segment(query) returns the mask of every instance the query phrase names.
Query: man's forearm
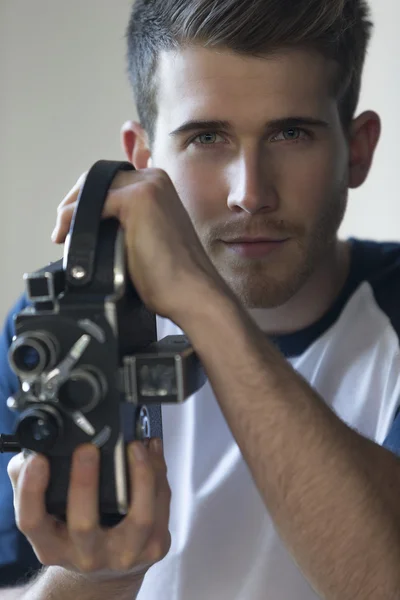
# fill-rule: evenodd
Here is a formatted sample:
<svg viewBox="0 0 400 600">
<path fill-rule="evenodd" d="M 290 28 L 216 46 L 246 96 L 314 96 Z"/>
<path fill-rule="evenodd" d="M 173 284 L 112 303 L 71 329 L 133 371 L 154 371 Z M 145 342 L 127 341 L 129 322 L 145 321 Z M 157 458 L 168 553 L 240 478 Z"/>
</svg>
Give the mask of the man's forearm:
<svg viewBox="0 0 400 600">
<path fill-rule="evenodd" d="M 111 600 L 135 600 L 139 591 L 144 578 L 121 578 L 114 581 L 92 582 L 82 576 L 70 572 L 58 567 L 48 567 L 37 576 L 34 581 L 22 587 L 4 589 L 0 590 L 0 600 L 7 600 Z"/>
<path fill-rule="evenodd" d="M 257 486 L 284 542 L 317 592 L 326 599 L 379 600 L 397 598 L 400 588 L 400 546 L 398 509 L 400 494 L 400 473 L 398 460 L 386 451 L 354 432 L 338 419 L 322 400 L 272 346 L 238 304 L 217 295 L 201 306 L 195 305 L 181 323 L 204 366 L 222 411 L 250 469 Z"/>
</svg>

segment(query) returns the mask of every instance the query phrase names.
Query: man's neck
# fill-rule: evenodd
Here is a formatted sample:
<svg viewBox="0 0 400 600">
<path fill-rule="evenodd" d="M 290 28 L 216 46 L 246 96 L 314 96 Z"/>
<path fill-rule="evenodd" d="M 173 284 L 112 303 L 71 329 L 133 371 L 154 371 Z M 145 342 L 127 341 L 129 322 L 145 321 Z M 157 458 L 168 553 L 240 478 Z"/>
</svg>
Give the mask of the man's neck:
<svg viewBox="0 0 400 600">
<path fill-rule="evenodd" d="M 350 266 L 350 243 L 338 240 L 303 287 L 285 304 L 279 307 L 271 309 L 249 309 L 249 313 L 264 332 L 277 335 L 292 333 L 299 331 L 319 320 L 327 311 L 340 293 L 347 278 Z"/>
</svg>

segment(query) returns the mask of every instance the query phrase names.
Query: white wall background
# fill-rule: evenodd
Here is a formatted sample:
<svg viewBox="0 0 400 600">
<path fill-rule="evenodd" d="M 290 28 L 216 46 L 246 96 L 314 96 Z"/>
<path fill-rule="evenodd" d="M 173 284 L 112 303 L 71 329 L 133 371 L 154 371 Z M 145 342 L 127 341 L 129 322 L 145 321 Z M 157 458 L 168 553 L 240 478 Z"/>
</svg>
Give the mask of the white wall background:
<svg viewBox="0 0 400 600">
<path fill-rule="evenodd" d="M 0 291 L 0 320 L 22 290 L 22 275 L 60 257 L 62 252 L 49 241 L 54 224 L 56 207 L 81 174 L 100 158 L 120 160 L 125 159 L 120 143 L 119 130 L 124 120 L 136 117 L 133 102 L 125 73 L 125 54 L 124 33 L 132 0 L 0 0 Z M 383 134 L 369 181 L 359 190 L 351 192 L 349 209 L 340 234 L 379 239 L 400 239 L 400 204 L 398 186 L 399 159 L 398 154 L 398 115 L 400 104 L 400 39 L 398 35 L 400 4 L 397 0 L 371 0 L 376 29 L 367 62 L 360 111 L 371 107 L 379 112 L 383 120 Z"/>
</svg>

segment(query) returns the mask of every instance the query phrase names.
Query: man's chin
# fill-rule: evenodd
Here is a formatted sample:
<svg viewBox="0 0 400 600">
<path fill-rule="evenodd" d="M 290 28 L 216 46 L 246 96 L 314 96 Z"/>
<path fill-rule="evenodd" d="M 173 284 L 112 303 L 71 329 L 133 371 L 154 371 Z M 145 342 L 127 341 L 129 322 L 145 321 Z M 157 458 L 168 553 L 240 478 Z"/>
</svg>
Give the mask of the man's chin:
<svg viewBox="0 0 400 600">
<path fill-rule="evenodd" d="M 239 263 L 222 265 L 215 260 L 214 264 L 222 277 L 245 308 L 252 309 L 274 309 L 282 306 L 291 300 L 306 282 L 313 270 L 314 261 L 307 259 L 303 252 L 292 253 L 278 261 L 252 261 L 248 264 Z"/>
<path fill-rule="evenodd" d="M 257 285 L 240 286 L 236 285 L 230 286 L 234 293 L 245 308 L 250 309 L 273 309 L 284 305 L 294 296 L 298 288 L 291 281 L 291 285 L 283 282 L 272 282 L 268 285 L 266 281 L 263 286 Z"/>
</svg>

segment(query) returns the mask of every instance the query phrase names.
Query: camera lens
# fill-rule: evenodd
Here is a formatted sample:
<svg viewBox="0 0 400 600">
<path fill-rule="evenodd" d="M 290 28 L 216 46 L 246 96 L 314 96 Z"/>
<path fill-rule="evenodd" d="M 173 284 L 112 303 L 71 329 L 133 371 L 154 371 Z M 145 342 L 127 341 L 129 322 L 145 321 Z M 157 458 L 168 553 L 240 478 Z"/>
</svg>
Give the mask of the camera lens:
<svg viewBox="0 0 400 600">
<path fill-rule="evenodd" d="M 15 350 L 14 356 L 14 360 L 18 368 L 23 371 L 30 372 L 36 369 L 39 365 L 41 361 L 41 355 L 37 349 L 27 343 L 22 345 Z"/>
<path fill-rule="evenodd" d="M 38 331 L 36 332 L 26 332 L 15 339 L 10 347 L 9 358 L 10 365 L 16 374 L 22 378 L 31 377 L 39 375 L 46 369 L 54 366 L 57 360 L 57 343 L 49 333 Z"/>
<path fill-rule="evenodd" d="M 51 428 L 49 425 L 48 419 L 43 419 L 39 418 L 31 424 L 31 428 L 33 437 L 35 440 L 40 442 L 50 440 L 52 433 Z"/>
<path fill-rule="evenodd" d="M 105 395 L 106 384 L 103 377 L 93 369 L 83 367 L 72 371 L 67 381 L 59 388 L 58 395 L 59 400 L 62 406 L 68 410 L 79 410 L 85 413 L 93 409 Z"/>
<path fill-rule="evenodd" d="M 44 407 L 42 408 L 32 408 L 22 413 L 17 426 L 17 435 L 22 447 L 30 449 L 39 452 L 47 452 L 53 447 L 60 435 L 62 430 L 62 420 L 58 411 L 51 407 Z"/>
</svg>

